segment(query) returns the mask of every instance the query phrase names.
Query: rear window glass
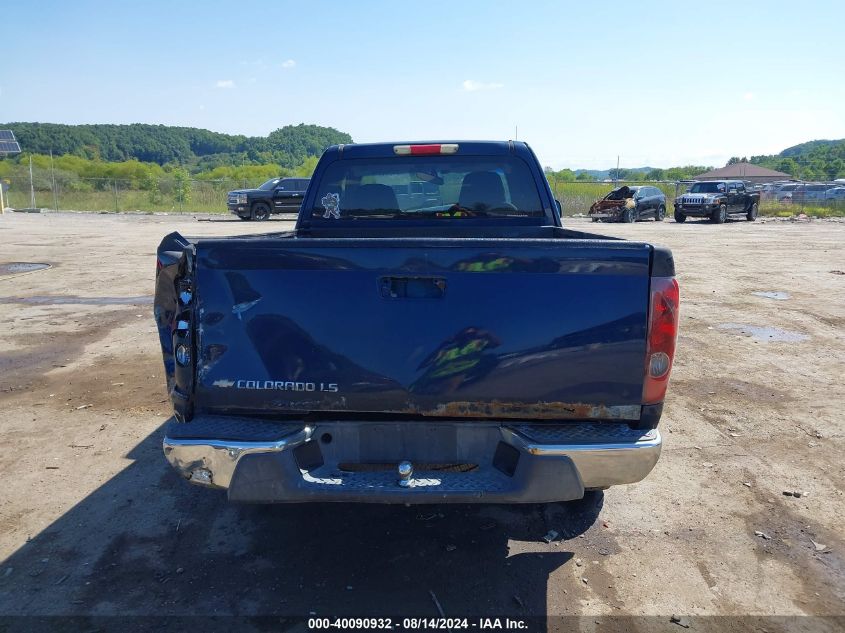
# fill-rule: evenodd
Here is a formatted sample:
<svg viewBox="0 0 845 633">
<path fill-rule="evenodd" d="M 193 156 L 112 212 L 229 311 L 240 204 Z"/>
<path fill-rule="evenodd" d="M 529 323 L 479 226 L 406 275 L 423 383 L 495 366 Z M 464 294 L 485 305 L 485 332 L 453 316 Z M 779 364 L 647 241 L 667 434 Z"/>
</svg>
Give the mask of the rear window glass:
<svg viewBox="0 0 845 633">
<path fill-rule="evenodd" d="M 528 166 L 518 158 L 510 156 L 493 157 L 453 156 L 414 156 L 395 158 L 337 160 L 328 167 L 321 180 L 312 211 L 314 220 L 353 219 L 411 219 L 424 217 L 465 218 L 498 216 L 527 217 L 544 215 L 540 197 Z"/>
</svg>

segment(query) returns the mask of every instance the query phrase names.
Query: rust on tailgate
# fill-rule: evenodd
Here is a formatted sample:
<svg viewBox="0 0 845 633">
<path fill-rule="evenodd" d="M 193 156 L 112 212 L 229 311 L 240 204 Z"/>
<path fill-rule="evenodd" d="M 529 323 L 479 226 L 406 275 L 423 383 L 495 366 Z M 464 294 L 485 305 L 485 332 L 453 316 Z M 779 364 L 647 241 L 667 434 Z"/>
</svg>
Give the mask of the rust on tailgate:
<svg viewBox="0 0 845 633">
<path fill-rule="evenodd" d="M 640 418 L 641 405 L 612 405 L 559 402 L 533 402 L 495 401 L 464 402 L 460 401 L 441 404 L 431 409 L 411 407 L 409 413 L 447 417 L 519 418 L 540 419 L 613 419 L 636 420 Z"/>
</svg>

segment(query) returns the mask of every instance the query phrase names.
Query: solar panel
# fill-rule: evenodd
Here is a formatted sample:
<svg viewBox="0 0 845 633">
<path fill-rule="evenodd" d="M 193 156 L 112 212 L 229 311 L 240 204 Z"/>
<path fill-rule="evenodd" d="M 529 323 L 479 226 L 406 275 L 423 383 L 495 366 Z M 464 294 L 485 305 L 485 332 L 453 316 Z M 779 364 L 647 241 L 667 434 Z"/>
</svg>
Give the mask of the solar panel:
<svg viewBox="0 0 845 633">
<path fill-rule="evenodd" d="M 0 153 L 20 153 L 21 151 L 20 144 L 16 141 L 0 141 Z"/>
<path fill-rule="evenodd" d="M 11 130 L 0 130 L 0 141 L 16 141 L 15 136 Z"/>
</svg>

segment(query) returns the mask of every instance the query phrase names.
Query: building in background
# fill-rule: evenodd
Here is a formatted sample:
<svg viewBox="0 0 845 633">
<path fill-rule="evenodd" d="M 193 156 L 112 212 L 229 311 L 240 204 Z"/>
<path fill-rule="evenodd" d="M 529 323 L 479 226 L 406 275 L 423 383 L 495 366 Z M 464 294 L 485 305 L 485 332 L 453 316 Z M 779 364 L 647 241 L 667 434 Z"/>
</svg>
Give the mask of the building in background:
<svg viewBox="0 0 845 633">
<path fill-rule="evenodd" d="M 703 173 L 695 176 L 693 180 L 741 180 L 756 183 L 766 183 L 780 181 L 796 180 L 791 175 L 746 162 L 739 162 L 728 166 Z"/>
</svg>

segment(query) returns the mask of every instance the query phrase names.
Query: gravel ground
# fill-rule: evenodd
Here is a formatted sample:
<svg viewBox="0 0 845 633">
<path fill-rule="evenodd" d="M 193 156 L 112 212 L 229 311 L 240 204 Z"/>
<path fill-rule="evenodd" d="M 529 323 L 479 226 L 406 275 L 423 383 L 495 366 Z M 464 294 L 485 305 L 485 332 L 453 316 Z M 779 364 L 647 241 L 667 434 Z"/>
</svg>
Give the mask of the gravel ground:
<svg viewBox="0 0 845 633">
<path fill-rule="evenodd" d="M 0 464 L 0 615 L 400 615 L 437 616 L 433 593 L 446 615 L 590 616 L 582 628 L 607 615 L 651 615 L 668 624 L 670 615 L 845 615 L 845 468 L 842 376 L 845 365 L 845 224 L 834 222 L 776 222 L 591 224 L 575 218 L 572 227 L 663 244 L 674 250 L 682 291 L 682 314 L 678 356 L 663 419 L 664 451 L 656 470 L 642 483 L 614 488 L 578 503 L 547 506 L 301 506 L 247 507 L 228 504 L 222 493 L 188 486 L 172 472 L 161 454 L 162 429 L 170 414 L 151 312 L 155 249 L 162 235 L 175 229 L 187 235 L 226 235 L 290 227 L 284 220 L 258 226 L 224 217 L 59 214 L 0 215 L 0 262 L 47 262 L 52 268 L 23 274 L 0 270 L 0 427 L 4 441 Z M 550 544 L 542 539 L 549 529 L 562 536 Z"/>
</svg>

